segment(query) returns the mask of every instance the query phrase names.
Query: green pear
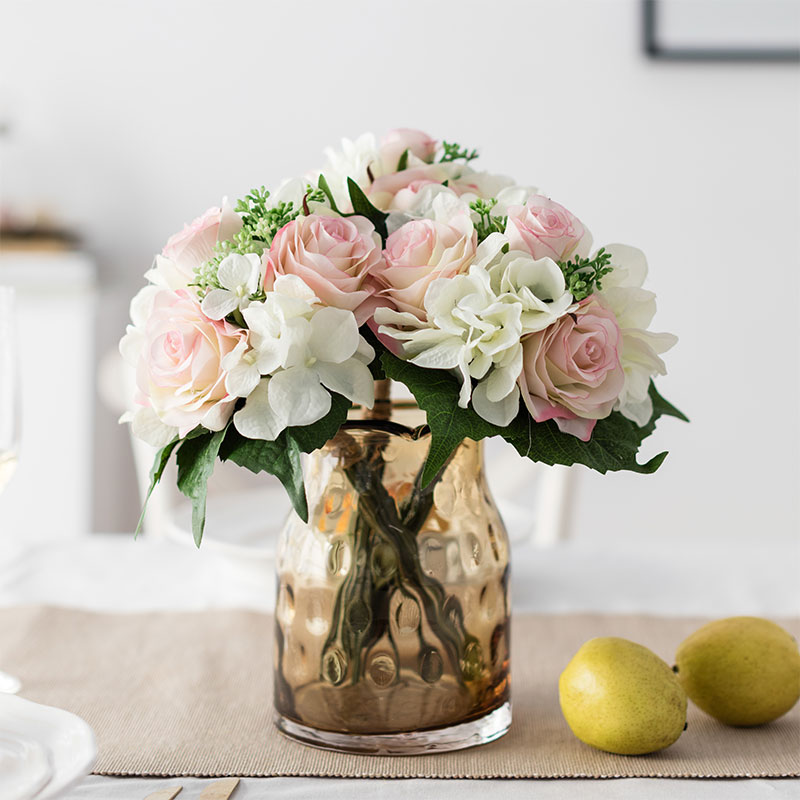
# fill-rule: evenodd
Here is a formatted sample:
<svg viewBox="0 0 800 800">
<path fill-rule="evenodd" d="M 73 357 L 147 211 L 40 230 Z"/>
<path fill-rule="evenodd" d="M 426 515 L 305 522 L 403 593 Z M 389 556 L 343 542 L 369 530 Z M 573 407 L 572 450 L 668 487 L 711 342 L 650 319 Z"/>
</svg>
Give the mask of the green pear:
<svg viewBox="0 0 800 800">
<path fill-rule="evenodd" d="M 615 636 L 590 639 L 578 650 L 561 675 L 559 681 L 559 695 L 562 712 L 569 726 L 578 739 L 596 748 L 616 754 L 631 755 L 650 753 L 667 747 L 677 740 L 686 726 L 687 697 L 670 666 L 644 646 Z"/>
<path fill-rule="evenodd" d="M 733 617 L 708 623 L 689 636 L 680 646 L 676 655 L 676 672 L 689 698 L 700 708 L 723 723 L 734 726 L 755 726 L 774 720 L 789 711 L 800 697 L 800 653 L 796 640 L 785 630 L 771 621 L 754 617 Z"/>
</svg>

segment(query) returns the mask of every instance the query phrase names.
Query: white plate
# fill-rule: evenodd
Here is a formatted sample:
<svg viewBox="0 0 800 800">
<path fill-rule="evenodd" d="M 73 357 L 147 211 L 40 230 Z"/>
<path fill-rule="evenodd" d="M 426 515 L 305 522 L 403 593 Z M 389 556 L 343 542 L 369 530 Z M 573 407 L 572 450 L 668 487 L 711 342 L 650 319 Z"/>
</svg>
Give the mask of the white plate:
<svg viewBox="0 0 800 800">
<path fill-rule="evenodd" d="M 96 745 L 93 731 L 82 719 L 64 710 L 42 705 L 11 695 L 0 695 L 0 767 L 10 767 L 0 769 L 0 797 L 18 800 L 46 800 L 57 797 L 89 772 L 96 758 Z"/>
<path fill-rule="evenodd" d="M 6 800 L 31 800 L 52 778 L 52 770 L 47 752 L 40 744 L 3 730 L 4 720 L 0 716 L 0 795 Z"/>
</svg>

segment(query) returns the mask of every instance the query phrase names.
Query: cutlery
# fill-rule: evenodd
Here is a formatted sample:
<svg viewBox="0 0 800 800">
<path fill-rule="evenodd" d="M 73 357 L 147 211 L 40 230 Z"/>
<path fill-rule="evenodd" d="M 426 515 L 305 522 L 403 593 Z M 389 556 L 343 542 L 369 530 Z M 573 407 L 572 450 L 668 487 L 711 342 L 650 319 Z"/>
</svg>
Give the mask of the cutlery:
<svg viewBox="0 0 800 800">
<path fill-rule="evenodd" d="M 173 800 L 181 791 L 183 787 L 178 786 L 165 789 L 158 790 L 144 798 L 144 800 Z"/>
<path fill-rule="evenodd" d="M 239 782 L 240 778 L 226 778 L 215 782 L 205 788 L 197 800 L 227 800 L 235 790 Z"/>
</svg>

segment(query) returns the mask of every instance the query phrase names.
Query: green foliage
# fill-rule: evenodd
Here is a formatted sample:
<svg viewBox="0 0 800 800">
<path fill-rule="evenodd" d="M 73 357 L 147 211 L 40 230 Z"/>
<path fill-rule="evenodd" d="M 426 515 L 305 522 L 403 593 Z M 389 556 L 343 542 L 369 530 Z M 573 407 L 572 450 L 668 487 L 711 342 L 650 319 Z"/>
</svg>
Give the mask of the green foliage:
<svg viewBox="0 0 800 800">
<path fill-rule="evenodd" d="M 180 440 L 176 439 L 160 449 L 156 454 L 153 465 L 150 472 L 150 484 L 144 501 L 143 506 L 135 531 L 134 538 L 138 536 L 144 520 L 148 503 L 154 489 L 161 479 L 168 463 L 171 455 Z"/>
<path fill-rule="evenodd" d="M 409 153 L 409 149 L 407 147 L 403 152 L 398 162 L 397 169 L 398 172 L 406 169 L 408 164 Z"/>
<path fill-rule="evenodd" d="M 360 215 L 365 217 L 371 221 L 384 242 L 388 235 L 386 221 L 388 214 L 379 210 L 370 202 L 356 182 L 349 178 L 347 179 L 348 189 L 351 201 L 354 211 L 354 215 Z"/>
<path fill-rule="evenodd" d="M 507 216 L 493 216 L 491 212 L 498 202 L 494 197 L 487 200 L 479 199 L 469 204 L 469 206 L 472 211 L 479 215 L 479 221 L 474 225 L 479 243 L 486 239 L 491 233 L 504 231 L 507 223 Z"/>
<path fill-rule="evenodd" d="M 218 266 L 225 256 L 229 254 L 230 250 L 224 253 L 221 252 L 211 260 L 195 268 L 194 272 L 195 276 L 194 282 L 190 285 L 197 287 L 199 297 L 202 299 L 211 289 L 220 288 L 218 280 Z M 221 250 L 218 244 L 217 249 Z M 231 244 L 227 242 L 224 244 Z"/>
<path fill-rule="evenodd" d="M 271 243 L 276 233 L 284 226 L 298 217 L 303 210 L 294 206 L 293 202 L 280 202 L 273 208 L 267 209 L 262 217 L 255 222 L 249 232 L 251 240 L 262 243 L 266 249 Z"/>
<path fill-rule="evenodd" d="M 243 223 L 244 227 L 253 227 L 258 221 L 264 217 L 267 211 L 267 201 L 271 193 L 263 185 L 259 188 L 253 189 L 243 198 L 238 200 L 235 206 L 234 210 L 243 215 Z"/>
<path fill-rule="evenodd" d="M 581 301 L 590 295 L 596 290 L 602 290 L 602 278 L 612 271 L 611 260 L 611 255 L 602 248 L 591 258 L 576 257 L 564 262 L 559 262 L 559 266 L 564 274 L 568 290 L 571 292 L 576 301 Z"/>
<path fill-rule="evenodd" d="M 178 477 L 177 485 L 180 491 L 192 501 L 192 531 L 195 543 L 199 548 L 202 538 L 205 524 L 206 508 L 207 482 L 213 471 L 215 462 L 226 433 L 224 429 L 217 432 L 205 432 L 192 438 L 188 438 L 183 441 L 177 453 Z"/>
<path fill-rule="evenodd" d="M 255 440 L 243 437 L 231 426 L 226 437 L 219 457 L 224 461 L 230 460 L 256 474 L 263 471 L 270 473 L 279 479 L 286 490 L 297 513 L 304 521 L 308 521 L 308 510 L 303 481 L 300 453 L 296 441 L 282 433 L 276 441 Z"/>
<path fill-rule="evenodd" d="M 348 191 L 354 212 L 346 213 L 341 211 L 337 206 L 331 189 L 324 175 L 320 175 L 318 181 L 319 190 L 323 193 L 333 211 L 343 217 L 348 217 L 358 215 L 363 216 L 370 220 L 381 237 L 385 241 L 388 234 L 386 224 L 387 214 L 379 210 L 371 203 L 357 183 L 350 178 L 347 179 Z"/>
<path fill-rule="evenodd" d="M 320 191 L 322 191 L 328 202 L 332 210 L 341 215 L 343 214 L 338 208 L 326 178 L 321 174 L 318 179 L 318 186 Z"/>
<path fill-rule="evenodd" d="M 373 380 L 377 381 L 386 379 L 379 354 L 385 349 L 378 339 L 375 333 L 365 324 L 360 329 L 360 333 L 373 349 L 377 355 L 373 359 L 368 366 L 372 375 Z"/>
<path fill-rule="evenodd" d="M 446 464 L 459 443 L 467 437 L 476 441 L 493 436 L 500 436 L 512 444 L 523 457 L 548 464 L 570 465 L 578 463 L 600 472 L 625 470 L 642 473 L 654 473 L 667 455 L 665 451 L 643 464 L 637 462 L 636 457 L 641 443 L 654 430 L 657 419 L 664 414 L 686 420 L 685 416 L 660 396 L 651 382 L 650 391 L 655 410 L 649 422 L 641 428 L 617 412 L 597 422 L 591 440 L 584 443 L 572 435 L 561 433 L 554 421 L 536 423 L 522 404 L 516 418 L 504 429 L 480 418 L 471 407 L 465 409 L 458 407 L 459 381 L 448 372 L 422 368 L 384 352 L 381 357 L 386 376 L 405 384 L 413 393 L 419 405 L 426 413 L 432 440 L 422 479 L 422 486 L 429 484 Z"/>
<path fill-rule="evenodd" d="M 321 188 L 316 187 L 309 183 L 306 186 L 306 193 L 304 199 L 304 214 L 307 210 L 307 203 L 312 202 L 321 203 L 325 203 L 327 199 L 327 196 Z"/>
<path fill-rule="evenodd" d="M 242 215 L 242 228 L 231 239 L 216 243 L 216 257 L 195 269 L 195 280 L 192 285 L 198 287 L 198 293 L 201 298 L 211 289 L 220 287 L 217 276 L 218 267 L 222 260 L 232 253 L 261 255 L 269 248 L 276 233 L 285 225 L 297 218 L 302 212 L 303 208 L 296 208 L 292 202 L 281 202 L 272 207 L 268 207 L 269 191 L 263 186 L 253 190 L 237 202 L 234 210 Z M 260 299 L 254 296 L 250 299 Z"/>
<path fill-rule="evenodd" d="M 245 438 L 231 425 L 219 451 L 219 458 L 224 461 L 230 460 L 254 473 L 266 472 L 278 478 L 284 486 L 296 512 L 304 521 L 308 522 L 308 509 L 303 480 L 300 453 L 308 453 L 321 447 L 335 435 L 347 417 L 351 403 L 339 394 L 332 393 L 332 406 L 327 415 L 311 425 L 287 428 L 272 442 Z"/>
<path fill-rule="evenodd" d="M 320 448 L 335 435 L 345 420 L 351 403 L 342 396 L 332 393 L 332 405 L 328 414 L 317 422 L 307 426 L 287 428 L 274 442 L 250 439 L 241 436 L 232 424 L 217 432 L 211 432 L 199 427 L 182 440 L 174 440 L 157 454 L 151 477 L 150 493 L 162 475 L 171 454 L 177 445 L 178 488 L 192 502 L 192 530 L 195 543 L 200 546 L 205 526 L 207 487 L 217 456 L 223 461 L 231 460 L 255 473 L 266 472 L 275 476 L 282 482 L 297 513 L 305 522 L 309 519 L 300 455 Z"/>
<path fill-rule="evenodd" d="M 442 141 L 442 147 L 443 153 L 439 160 L 440 163 L 446 163 L 458 160 L 464 160 L 466 163 L 479 157 L 478 150 L 468 150 L 457 143 L 452 142 Z"/>
</svg>

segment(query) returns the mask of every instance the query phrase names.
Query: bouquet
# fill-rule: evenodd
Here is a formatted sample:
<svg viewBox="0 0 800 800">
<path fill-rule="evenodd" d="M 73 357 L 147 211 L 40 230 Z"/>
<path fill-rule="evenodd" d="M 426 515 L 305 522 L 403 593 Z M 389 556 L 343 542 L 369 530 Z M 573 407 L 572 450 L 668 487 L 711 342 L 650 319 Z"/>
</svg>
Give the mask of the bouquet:
<svg viewBox="0 0 800 800">
<path fill-rule="evenodd" d="M 119 347 L 136 374 L 136 409 L 127 416 L 135 434 L 157 448 L 150 489 L 158 483 L 171 456 L 176 454 L 179 488 L 191 501 L 193 534 L 199 546 L 205 522 L 206 484 L 217 458 L 278 477 L 300 518 L 309 518 L 300 459 L 336 435 L 352 406 L 373 407 L 375 381 L 390 379 L 406 385 L 425 414 L 432 441 L 420 480 L 421 490 L 435 481 L 462 440 L 502 436 L 524 457 L 549 464 L 581 464 L 596 470 L 656 471 L 666 452 L 639 464 L 636 452 L 662 415 L 686 418 L 657 392 L 652 378 L 667 373 L 661 355 L 676 343 L 674 335 L 647 330 L 655 313 L 655 295 L 642 287 L 648 267 L 642 251 L 620 243 L 594 249 L 591 235 L 579 218 L 539 190 L 472 167 L 478 152 L 404 128 L 377 140 L 371 133 L 326 151 L 327 164 L 305 178 L 287 180 L 273 192 L 257 188 L 236 204 L 212 208 L 170 239 L 146 275 L 148 283 L 131 302 L 131 324 Z"/>
</svg>

